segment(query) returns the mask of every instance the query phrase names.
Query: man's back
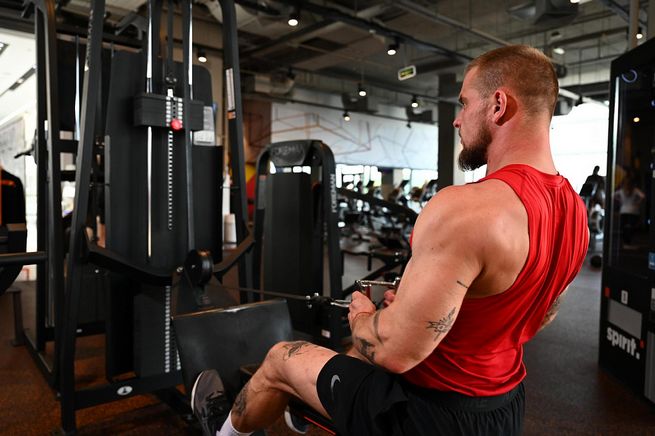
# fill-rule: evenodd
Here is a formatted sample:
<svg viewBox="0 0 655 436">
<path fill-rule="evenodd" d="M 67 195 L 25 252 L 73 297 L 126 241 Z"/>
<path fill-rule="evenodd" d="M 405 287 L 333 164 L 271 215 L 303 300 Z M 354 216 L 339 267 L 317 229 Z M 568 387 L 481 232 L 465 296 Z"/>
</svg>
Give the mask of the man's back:
<svg viewBox="0 0 655 436">
<path fill-rule="evenodd" d="M 483 274 L 471 284 L 452 329 L 435 350 L 427 359 L 405 375 L 408 380 L 417 385 L 447 391 L 455 391 L 470 395 L 496 395 L 510 390 L 523 379 L 525 372 L 522 362 L 522 344 L 531 338 L 539 329 L 547 311 L 580 269 L 586 250 L 586 214 L 584 205 L 564 177 L 542 173 L 525 165 L 509 165 L 479 182 L 479 187 L 494 184 L 490 189 L 506 191 L 499 196 L 497 191 L 493 199 L 502 199 L 510 190 L 514 198 L 498 202 L 494 215 L 488 219 L 494 223 L 490 229 L 484 219 L 480 220 L 480 238 L 489 240 L 490 248 Z"/>
</svg>

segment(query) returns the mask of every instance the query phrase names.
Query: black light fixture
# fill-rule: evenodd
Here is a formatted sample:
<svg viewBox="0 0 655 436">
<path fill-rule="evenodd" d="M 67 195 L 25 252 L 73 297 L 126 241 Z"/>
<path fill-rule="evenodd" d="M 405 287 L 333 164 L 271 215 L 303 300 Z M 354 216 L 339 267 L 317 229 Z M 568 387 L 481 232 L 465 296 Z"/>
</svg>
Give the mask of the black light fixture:
<svg viewBox="0 0 655 436">
<path fill-rule="evenodd" d="M 289 67 L 287 72 L 286 77 L 291 80 L 294 80 L 296 76 L 292 68 L 293 67 Z"/>
<path fill-rule="evenodd" d="M 411 123 L 408 119 L 406 126 L 406 127 L 410 129 L 412 128 Z"/>
<path fill-rule="evenodd" d="M 364 97 L 367 95 L 367 91 L 366 90 L 362 85 L 360 82 L 358 85 L 358 94 L 360 97 Z"/>
<path fill-rule="evenodd" d="M 643 32 L 641 26 L 639 26 L 637 32 L 636 37 L 638 40 L 643 38 Z"/>
<path fill-rule="evenodd" d="M 414 94 L 412 97 L 411 103 L 411 107 L 413 108 L 417 108 L 419 107 L 419 103 L 417 98 Z"/>
<path fill-rule="evenodd" d="M 299 10 L 295 7 L 290 14 L 288 20 L 288 25 L 292 27 L 294 27 L 298 26 L 300 17 Z"/>
<path fill-rule="evenodd" d="M 198 61 L 202 63 L 206 63 L 207 61 L 206 53 L 204 49 L 202 48 L 198 48 L 197 53 L 197 57 Z"/>
<path fill-rule="evenodd" d="M 389 56 L 393 56 L 398 52 L 399 48 L 399 43 L 397 38 L 395 38 L 393 43 L 389 44 L 387 51 L 387 53 Z"/>
<path fill-rule="evenodd" d="M 346 111 L 344 111 L 343 116 L 342 114 L 344 121 L 346 121 L 347 122 L 351 120 L 351 118 L 349 113 L 346 109 Z"/>
</svg>

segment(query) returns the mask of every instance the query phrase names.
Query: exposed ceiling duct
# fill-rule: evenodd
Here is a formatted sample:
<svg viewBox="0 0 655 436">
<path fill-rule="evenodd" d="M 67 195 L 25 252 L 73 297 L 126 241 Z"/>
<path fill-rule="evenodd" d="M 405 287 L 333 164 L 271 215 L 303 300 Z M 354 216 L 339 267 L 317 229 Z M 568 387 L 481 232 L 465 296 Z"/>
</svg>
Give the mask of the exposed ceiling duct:
<svg viewBox="0 0 655 436">
<path fill-rule="evenodd" d="M 577 17 L 578 11 L 578 4 L 569 2 L 571 0 L 535 0 L 510 8 L 507 12 L 516 18 L 529 21 L 536 26 L 543 28 L 561 27 L 570 23 Z"/>
</svg>

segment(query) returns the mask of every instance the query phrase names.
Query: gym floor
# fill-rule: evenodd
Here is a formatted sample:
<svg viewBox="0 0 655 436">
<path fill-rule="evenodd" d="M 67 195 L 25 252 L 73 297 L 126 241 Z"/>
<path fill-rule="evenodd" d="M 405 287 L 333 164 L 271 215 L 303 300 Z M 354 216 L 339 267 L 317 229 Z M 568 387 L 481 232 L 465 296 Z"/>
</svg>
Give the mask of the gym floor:
<svg viewBox="0 0 655 436">
<path fill-rule="evenodd" d="M 527 397 L 524 435 L 655 435 L 655 406 L 642 399 L 599 368 L 597 363 L 598 347 L 600 271 L 591 268 L 587 262 L 573 284 L 556 320 L 525 347 L 525 357 L 528 373 L 525 381 Z M 50 433 L 59 428 L 59 406 L 55 395 L 38 370 L 25 347 L 13 347 L 10 342 L 13 337 L 13 320 L 11 296 L 6 295 L 0 298 L 0 413 L 0 434 L 41 435 Z M 112 434 L 142 435 L 149 434 L 195 434 L 197 430 L 153 395 L 144 395 L 79 411 L 77 415 L 79 434 Z M 78 342 L 78 383 L 86 385 L 103 382 L 100 368 L 103 361 L 102 336 L 81 338 Z M 23 309 L 26 327 L 33 324 L 34 293 L 26 290 L 23 294 Z M 272 436 L 293 435 L 280 420 L 267 431 Z M 323 431 L 313 428 L 307 433 L 311 436 L 326 435 Z"/>
</svg>

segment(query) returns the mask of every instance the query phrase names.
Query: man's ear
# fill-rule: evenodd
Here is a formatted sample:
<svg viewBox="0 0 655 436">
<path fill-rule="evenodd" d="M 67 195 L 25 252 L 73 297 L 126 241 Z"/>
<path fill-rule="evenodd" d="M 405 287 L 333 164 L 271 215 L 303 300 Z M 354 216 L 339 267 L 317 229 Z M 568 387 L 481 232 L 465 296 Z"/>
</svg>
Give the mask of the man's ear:
<svg viewBox="0 0 655 436">
<path fill-rule="evenodd" d="M 492 120 L 496 125 L 501 125 L 508 120 L 511 111 L 510 104 L 510 99 L 506 92 L 502 89 L 499 89 L 494 92 L 493 96 L 492 109 Z"/>
</svg>

